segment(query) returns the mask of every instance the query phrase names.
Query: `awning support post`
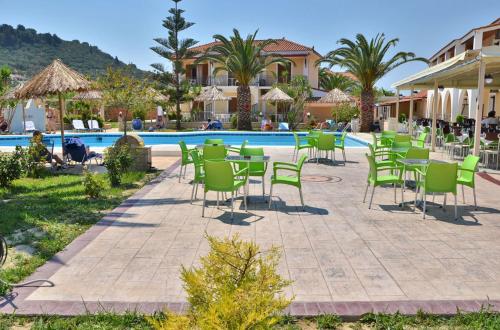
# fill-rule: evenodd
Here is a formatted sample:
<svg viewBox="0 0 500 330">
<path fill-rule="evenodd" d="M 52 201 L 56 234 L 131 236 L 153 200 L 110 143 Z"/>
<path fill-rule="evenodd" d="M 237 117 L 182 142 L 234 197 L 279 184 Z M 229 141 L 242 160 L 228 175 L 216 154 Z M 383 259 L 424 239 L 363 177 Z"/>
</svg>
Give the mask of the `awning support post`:
<svg viewBox="0 0 500 330">
<path fill-rule="evenodd" d="M 408 128 L 409 135 L 412 136 L 413 134 L 413 113 L 414 109 L 413 90 L 413 85 L 410 90 L 410 105 L 408 123 L 409 127 Z"/>
<path fill-rule="evenodd" d="M 485 77 L 486 65 L 482 59 L 481 59 L 479 68 L 478 85 L 477 107 L 476 112 L 475 120 L 474 143 L 473 153 L 476 157 L 480 155 L 480 150 L 481 144 L 480 146 L 481 126 L 482 117 L 484 102 L 484 89 Z"/>
<path fill-rule="evenodd" d="M 431 141 L 431 151 L 435 153 L 436 141 L 436 137 L 437 125 L 436 121 L 438 105 L 439 97 L 438 81 L 436 79 L 434 82 L 434 95 L 432 111 L 432 120 Z"/>
</svg>

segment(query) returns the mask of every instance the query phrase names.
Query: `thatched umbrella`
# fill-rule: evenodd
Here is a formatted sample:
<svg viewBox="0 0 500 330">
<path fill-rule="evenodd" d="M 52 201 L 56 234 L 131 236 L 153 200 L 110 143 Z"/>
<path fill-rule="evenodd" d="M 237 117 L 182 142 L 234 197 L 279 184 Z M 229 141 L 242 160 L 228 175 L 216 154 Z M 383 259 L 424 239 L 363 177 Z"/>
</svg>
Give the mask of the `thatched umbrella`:
<svg viewBox="0 0 500 330">
<path fill-rule="evenodd" d="M 263 100 L 267 102 L 282 103 L 292 103 L 294 99 L 287 94 L 277 87 L 274 87 L 263 96 L 262 99 Z"/>
<path fill-rule="evenodd" d="M 321 103 L 325 103 L 337 105 L 345 103 L 349 103 L 353 102 L 353 101 L 352 97 L 347 94 L 339 89 L 335 88 L 322 97 L 316 102 Z M 337 110 L 335 111 L 336 117 L 336 122 L 338 119 L 338 115 Z"/>
<path fill-rule="evenodd" d="M 280 89 L 276 87 L 275 87 L 265 94 L 262 98 L 262 100 L 269 102 L 293 102 L 293 98 L 291 97 Z"/>
<path fill-rule="evenodd" d="M 316 102 L 321 103 L 334 103 L 332 104 L 347 103 L 352 102 L 353 100 L 349 95 L 340 90 L 336 88 L 335 88 L 322 97 Z"/>
<path fill-rule="evenodd" d="M 64 106 L 63 93 L 74 91 L 79 92 L 86 91 L 91 89 L 91 83 L 87 79 L 77 72 L 64 65 L 59 59 L 55 59 L 51 64 L 36 75 L 19 90 L 15 92 L 16 98 L 21 99 L 40 97 L 57 94 L 59 99 L 61 134 L 62 145 L 64 145 Z"/>
<path fill-rule="evenodd" d="M 101 91 L 95 90 L 90 90 L 86 91 L 80 92 L 73 97 L 73 100 L 88 101 L 98 102 L 102 100 L 103 99 L 103 95 Z M 104 120 L 104 110 L 103 105 L 101 102 L 99 113 L 100 111 L 100 115 Z M 91 109 L 91 114 L 93 115 L 92 111 Z M 94 127 L 88 127 L 92 129 Z"/>
<path fill-rule="evenodd" d="M 230 97 L 228 97 L 224 96 L 223 92 L 219 90 L 216 86 L 211 86 L 195 98 L 195 101 L 199 102 L 208 101 L 226 101 L 230 100 Z"/>
</svg>

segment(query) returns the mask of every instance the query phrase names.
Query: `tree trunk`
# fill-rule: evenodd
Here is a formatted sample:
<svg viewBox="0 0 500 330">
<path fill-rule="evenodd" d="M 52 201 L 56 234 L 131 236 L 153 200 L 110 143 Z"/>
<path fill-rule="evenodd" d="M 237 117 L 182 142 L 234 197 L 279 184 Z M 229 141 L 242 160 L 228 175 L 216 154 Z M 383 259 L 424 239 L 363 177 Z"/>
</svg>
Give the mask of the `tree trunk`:
<svg viewBox="0 0 500 330">
<path fill-rule="evenodd" d="M 176 96 L 176 130 L 181 130 L 181 119 L 180 121 L 181 113 L 181 96 L 182 94 L 179 87 L 180 81 L 179 77 L 177 77 Z"/>
<path fill-rule="evenodd" d="M 240 85 L 237 89 L 237 98 L 238 120 L 238 124 L 237 126 L 238 130 L 252 130 L 251 121 L 251 92 L 249 86 L 244 86 Z"/>
<path fill-rule="evenodd" d="M 374 111 L 373 113 L 374 105 L 374 100 L 373 91 L 363 90 L 361 93 L 361 97 L 360 102 L 361 100 L 360 123 L 360 132 L 370 132 L 373 124 Z"/>
</svg>

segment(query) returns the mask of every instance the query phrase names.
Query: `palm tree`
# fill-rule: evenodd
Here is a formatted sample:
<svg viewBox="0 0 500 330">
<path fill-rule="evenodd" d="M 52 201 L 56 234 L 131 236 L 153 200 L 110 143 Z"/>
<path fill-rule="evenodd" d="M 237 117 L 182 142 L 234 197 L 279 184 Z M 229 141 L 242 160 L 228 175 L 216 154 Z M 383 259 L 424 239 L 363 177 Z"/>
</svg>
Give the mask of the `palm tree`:
<svg viewBox="0 0 500 330">
<path fill-rule="evenodd" d="M 352 93 L 355 88 L 357 87 L 358 83 L 354 80 L 340 73 L 336 73 L 332 72 L 329 69 L 322 67 L 319 72 L 319 77 L 320 87 L 324 90 L 330 91 L 336 88 L 344 92 Z"/>
<path fill-rule="evenodd" d="M 268 45 L 277 43 L 273 40 L 256 41 L 257 31 L 243 39 L 237 29 L 233 30 L 234 35 L 228 38 L 218 34 L 212 37 L 219 42 L 208 49 L 196 62 L 212 61 L 214 64 L 218 64 L 214 70 L 214 75 L 221 71 L 225 71 L 232 74 L 238 82 L 237 93 L 238 125 L 238 130 L 251 130 L 251 96 L 250 85 L 253 79 L 266 69 L 270 65 L 276 63 L 287 64 L 289 61 L 283 58 L 271 55 L 264 55 L 263 49 Z"/>
<path fill-rule="evenodd" d="M 398 52 L 393 56 L 386 59 L 388 51 L 400 41 L 397 38 L 386 41 L 384 34 L 377 34 L 377 36 L 369 41 L 361 34 L 357 34 L 355 41 L 343 38 L 338 41 L 341 47 L 330 52 L 319 62 L 328 63 L 331 67 L 335 65 L 339 65 L 355 76 L 358 80 L 361 86 L 361 131 L 365 132 L 369 131 L 373 122 L 374 92 L 375 83 L 392 70 L 405 63 L 412 61 L 420 61 L 427 62 L 426 58 L 416 57 L 414 53 L 408 52 Z"/>
</svg>

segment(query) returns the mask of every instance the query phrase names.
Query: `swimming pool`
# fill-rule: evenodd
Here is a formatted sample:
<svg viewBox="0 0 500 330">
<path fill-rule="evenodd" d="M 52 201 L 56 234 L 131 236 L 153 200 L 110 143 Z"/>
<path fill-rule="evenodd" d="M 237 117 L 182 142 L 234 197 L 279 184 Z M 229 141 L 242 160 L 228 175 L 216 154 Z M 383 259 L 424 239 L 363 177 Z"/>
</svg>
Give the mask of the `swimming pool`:
<svg viewBox="0 0 500 330">
<path fill-rule="evenodd" d="M 226 144 L 235 145 L 240 145 L 245 140 L 249 140 L 249 145 L 262 146 L 295 146 L 295 141 L 292 133 L 288 132 L 254 132 L 212 131 L 210 132 L 154 133 L 138 133 L 144 140 L 145 144 L 149 146 L 162 145 L 177 145 L 180 140 L 184 140 L 189 145 L 203 144 L 205 139 L 212 138 L 222 138 Z M 79 134 L 73 133 L 66 133 L 65 136 L 70 137 L 78 136 L 83 140 L 85 144 L 91 147 L 106 147 L 111 145 L 123 134 L 117 133 L 83 133 Z M 0 146 L 28 146 L 31 136 L 12 135 L 0 136 Z M 348 135 L 345 142 L 346 147 L 356 148 L 357 147 L 366 147 L 366 142 L 353 136 Z M 56 146 L 60 146 L 60 134 L 44 135 L 44 137 L 53 140 Z M 308 132 L 299 132 L 298 135 L 305 136 Z"/>
</svg>

